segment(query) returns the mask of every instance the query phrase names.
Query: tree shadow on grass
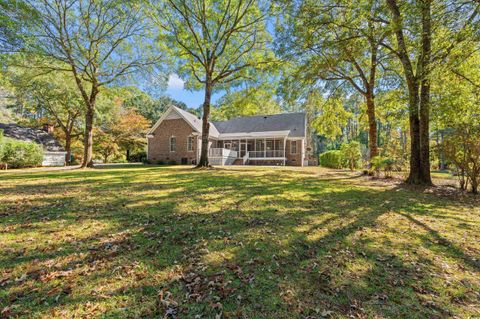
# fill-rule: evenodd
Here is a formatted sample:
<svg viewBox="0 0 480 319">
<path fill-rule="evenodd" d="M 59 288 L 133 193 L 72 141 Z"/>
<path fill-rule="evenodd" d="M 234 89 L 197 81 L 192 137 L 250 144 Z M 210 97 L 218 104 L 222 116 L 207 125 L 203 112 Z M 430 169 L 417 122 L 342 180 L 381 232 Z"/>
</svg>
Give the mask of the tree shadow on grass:
<svg viewBox="0 0 480 319">
<path fill-rule="evenodd" d="M 300 176 L 293 173 L 274 174 L 257 170 L 241 174 L 230 170 L 207 171 L 192 171 L 187 169 L 148 168 L 125 171 L 108 170 L 68 173 L 64 180 L 57 176 L 58 188 L 48 189 L 47 196 L 37 201 L 34 197 L 35 191 L 51 185 L 50 181 L 23 189 L 22 194 L 31 198 L 21 205 L 21 210 L 0 221 L 2 229 L 32 222 L 43 241 L 54 240 L 56 235 L 41 230 L 56 231 L 44 220 L 64 219 L 64 227 L 71 228 L 93 222 L 108 226 L 88 235 L 54 244 L 55 249 L 48 252 L 29 250 L 22 257 L 8 252 L 1 264 L 6 266 L 1 278 L 7 277 L 9 281 L 3 284 L 10 302 L 19 306 L 11 313 L 19 315 L 56 313 L 59 318 L 66 309 L 93 316 L 150 317 L 176 312 L 180 318 L 193 318 L 196 314 L 211 317 L 223 310 L 224 317 L 263 318 L 302 318 L 328 315 L 370 317 L 448 317 L 451 311 L 461 311 L 461 305 L 448 305 L 443 292 L 432 281 L 431 270 L 438 270 L 432 258 L 416 253 L 419 248 L 435 253 L 440 252 L 478 273 L 461 249 L 444 250 L 440 233 L 431 234 L 437 242 L 423 242 L 420 234 L 404 233 L 396 227 L 394 216 L 411 217 L 439 208 L 455 207 L 455 203 L 401 189 L 374 189 L 355 184 L 350 180 L 323 180 L 306 174 Z M 58 200 L 56 195 L 63 186 L 80 193 L 68 197 L 65 205 L 53 211 L 48 208 Z M 34 273 L 28 273 L 29 264 L 45 265 L 51 263 L 57 265 L 44 273 L 45 281 L 36 281 Z M 33 231 L 19 227 L 10 234 L 23 238 Z M 92 303 L 102 310 L 89 313 Z M 15 193 L 15 187 L 3 187 L 7 193 Z M 69 272 L 64 278 L 52 275 L 59 272 Z M 21 249 L 28 243 L 20 240 L 16 245 Z M 52 248 L 52 243 L 41 243 L 41 247 Z M 25 271 L 25 280 L 15 281 Z M 7 198 L 0 205 L 11 205 Z M 420 238 L 419 246 L 410 242 Z"/>
</svg>

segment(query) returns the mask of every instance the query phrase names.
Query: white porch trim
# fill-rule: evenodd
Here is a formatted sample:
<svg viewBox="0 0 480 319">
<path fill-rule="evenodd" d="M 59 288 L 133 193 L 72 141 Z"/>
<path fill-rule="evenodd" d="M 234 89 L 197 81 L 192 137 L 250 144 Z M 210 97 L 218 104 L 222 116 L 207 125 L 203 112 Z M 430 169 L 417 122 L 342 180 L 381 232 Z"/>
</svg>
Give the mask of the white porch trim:
<svg viewBox="0 0 480 319">
<path fill-rule="evenodd" d="M 290 134 L 290 130 L 287 130 L 283 131 L 274 131 L 254 132 L 250 132 L 228 133 L 219 134 L 218 139 L 218 140 L 231 139 L 245 139 L 266 138 L 281 138 L 286 137 Z"/>
</svg>

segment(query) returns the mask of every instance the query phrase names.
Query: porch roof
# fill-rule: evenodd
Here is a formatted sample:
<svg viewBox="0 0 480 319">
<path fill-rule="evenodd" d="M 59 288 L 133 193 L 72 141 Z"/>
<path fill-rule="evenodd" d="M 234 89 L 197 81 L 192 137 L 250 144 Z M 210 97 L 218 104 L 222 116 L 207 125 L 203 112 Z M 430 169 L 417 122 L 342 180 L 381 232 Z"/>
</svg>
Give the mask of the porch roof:
<svg viewBox="0 0 480 319">
<path fill-rule="evenodd" d="M 272 131 L 252 132 L 248 132 L 226 133 L 220 133 L 218 137 L 218 139 L 222 140 L 229 139 L 247 139 L 262 138 L 260 139 L 267 138 L 285 138 L 289 136 L 290 132 L 290 130 L 285 130 L 281 131 Z"/>
</svg>

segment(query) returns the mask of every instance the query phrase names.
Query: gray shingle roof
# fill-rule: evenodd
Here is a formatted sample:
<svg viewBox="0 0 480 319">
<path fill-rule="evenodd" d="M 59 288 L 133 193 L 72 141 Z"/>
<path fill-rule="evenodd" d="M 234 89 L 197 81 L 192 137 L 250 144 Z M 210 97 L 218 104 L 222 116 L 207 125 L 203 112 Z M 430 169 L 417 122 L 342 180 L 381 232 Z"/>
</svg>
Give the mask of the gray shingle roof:
<svg viewBox="0 0 480 319">
<path fill-rule="evenodd" d="M 262 116 L 240 117 L 225 121 L 212 122 L 219 132 L 220 134 L 239 133 L 265 132 L 266 131 L 283 131 L 290 130 L 289 137 L 305 137 L 305 113 L 283 113 L 285 114 L 268 115 Z"/>
<path fill-rule="evenodd" d="M 195 128 L 198 132 L 201 132 L 202 130 L 202 120 L 193 114 L 190 113 L 176 106 L 172 105 L 174 109 L 189 121 Z"/>
<path fill-rule="evenodd" d="M 195 115 L 175 106 L 173 106 L 176 111 L 182 114 L 183 117 L 187 119 L 196 130 L 201 133 L 202 131 L 202 119 L 199 118 Z M 212 125 L 210 125 L 210 129 L 209 131 L 210 135 L 217 137 L 219 133 L 216 128 Z"/>
<path fill-rule="evenodd" d="M 65 150 L 60 143 L 51 135 L 41 129 L 24 127 L 14 124 L 4 124 L 0 123 L 0 130 L 4 130 L 4 136 L 7 137 L 19 140 L 36 143 L 42 145 L 45 151 L 54 152 L 62 152 Z"/>
</svg>

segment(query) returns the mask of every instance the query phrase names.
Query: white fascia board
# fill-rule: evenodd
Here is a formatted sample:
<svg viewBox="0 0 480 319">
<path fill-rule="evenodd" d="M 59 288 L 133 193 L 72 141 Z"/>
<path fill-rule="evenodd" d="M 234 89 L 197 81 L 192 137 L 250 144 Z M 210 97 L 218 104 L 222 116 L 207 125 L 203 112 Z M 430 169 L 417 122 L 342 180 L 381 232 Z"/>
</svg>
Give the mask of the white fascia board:
<svg viewBox="0 0 480 319">
<path fill-rule="evenodd" d="M 305 140 L 305 137 L 288 137 L 287 140 L 293 140 L 291 141 L 296 140 Z"/>
<path fill-rule="evenodd" d="M 284 131 L 275 131 L 253 132 L 247 132 L 231 133 L 219 134 L 219 139 L 225 139 L 244 138 L 269 138 L 282 137 L 286 137 L 290 134 L 290 130 L 286 130 Z"/>
</svg>

